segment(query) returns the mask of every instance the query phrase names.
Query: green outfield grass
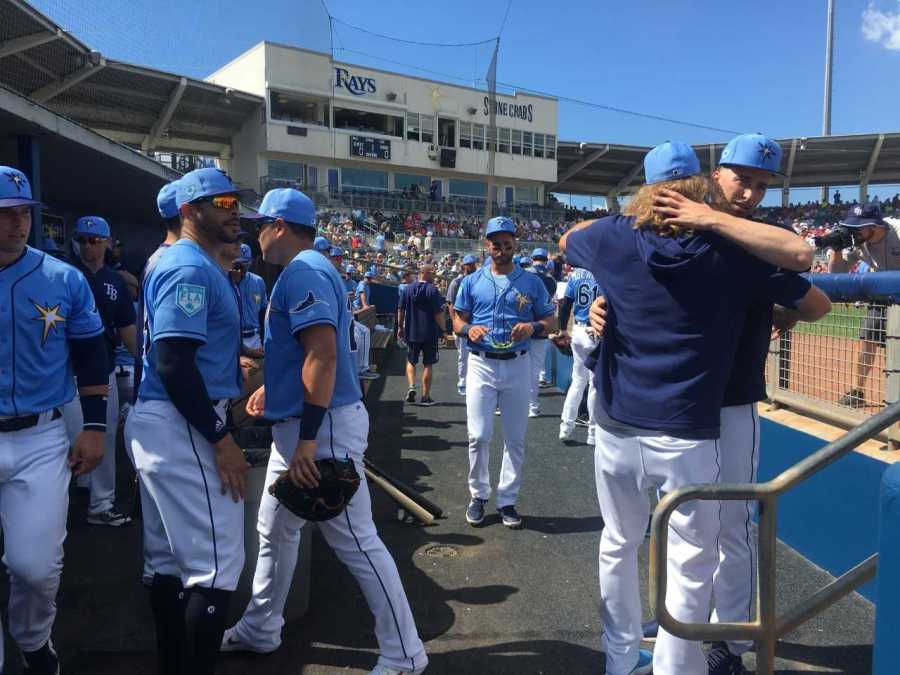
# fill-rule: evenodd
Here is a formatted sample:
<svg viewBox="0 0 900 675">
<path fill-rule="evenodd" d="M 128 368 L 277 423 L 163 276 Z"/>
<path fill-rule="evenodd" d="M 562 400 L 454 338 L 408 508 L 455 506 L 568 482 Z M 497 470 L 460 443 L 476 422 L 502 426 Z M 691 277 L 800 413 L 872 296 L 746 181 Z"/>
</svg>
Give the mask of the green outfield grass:
<svg viewBox="0 0 900 675">
<path fill-rule="evenodd" d="M 859 333 L 866 316 L 867 310 L 866 306 L 857 307 L 851 304 L 835 304 L 831 313 L 816 323 L 801 323 L 795 328 L 795 332 L 815 335 L 858 339 Z"/>
</svg>

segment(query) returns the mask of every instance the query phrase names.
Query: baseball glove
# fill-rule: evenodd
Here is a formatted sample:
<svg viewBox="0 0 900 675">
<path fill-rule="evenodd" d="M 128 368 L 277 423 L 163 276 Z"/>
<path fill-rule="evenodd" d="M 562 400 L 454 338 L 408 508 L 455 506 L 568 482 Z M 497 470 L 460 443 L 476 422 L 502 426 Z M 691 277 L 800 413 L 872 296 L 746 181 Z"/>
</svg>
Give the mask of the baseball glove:
<svg viewBox="0 0 900 675">
<path fill-rule="evenodd" d="M 290 478 L 287 471 L 283 473 L 269 487 L 269 492 L 283 506 L 297 516 L 305 520 L 318 522 L 328 520 L 337 516 L 344 510 L 358 489 L 360 482 L 360 477 L 352 460 L 324 459 L 315 461 L 321 477 L 317 488 L 307 488 L 296 485 Z"/>
<path fill-rule="evenodd" d="M 560 334 L 557 334 L 550 336 L 550 340 L 558 349 L 562 353 L 568 356 L 572 356 L 571 339 L 568 335 Z"/>
</svg>

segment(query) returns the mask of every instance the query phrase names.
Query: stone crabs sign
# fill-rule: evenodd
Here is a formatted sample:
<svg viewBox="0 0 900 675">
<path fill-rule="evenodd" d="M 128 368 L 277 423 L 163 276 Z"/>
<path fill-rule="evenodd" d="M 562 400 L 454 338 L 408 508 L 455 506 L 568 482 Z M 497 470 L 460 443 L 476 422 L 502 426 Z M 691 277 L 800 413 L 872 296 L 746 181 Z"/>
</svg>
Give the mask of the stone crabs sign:
<svg viewBox="0 0 900 675">
<path fill-rule="evenodd" d="M 358 96 L 376 93 L 376 82 L 374 78 L 351 75 L 347 69 L 339 67 L 335 67 L 335 88 L 344 88 L 352 94 Z"/>
<path fill-rule="evenodd" d="M 533 104 L 516 104 L 494 100 L 495 112 L 497 116 L 514 118 L 529 122 L 533 121 Z M 483 115 L 487 116 L 490 115 L 490 110 L 491 100 L 489 96 L 483 97 Z"/>
</svg>

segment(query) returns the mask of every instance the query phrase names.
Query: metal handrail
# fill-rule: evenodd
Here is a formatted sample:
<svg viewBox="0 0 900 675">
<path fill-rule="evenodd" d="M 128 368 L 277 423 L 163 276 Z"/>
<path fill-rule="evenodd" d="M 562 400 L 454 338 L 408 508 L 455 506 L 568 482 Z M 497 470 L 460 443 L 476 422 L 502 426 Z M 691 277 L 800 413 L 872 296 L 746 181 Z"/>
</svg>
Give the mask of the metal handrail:
<svg viewBox="0 0 900 675">
<path fill-rule="evenodd" d="M 652 518 L 650 550 L 650 594 L 651 606 L 661 627 L 676 636 L 695 641 L 756 640 L 757 675 L 772 675 L 774 671 L 775 647 L 780 638 L 874 577 L 877 569 L 878 555 L 874 554 L 803 601 L 781 616 L 777 616 L 775 601 L 777 501 L 781 494 L 825 468 L 900 419 L 900 401 L 891 405 L 766 483 L 742 484 L 690 485 L 669 493 L 659 502 Z M 761 504 L 758 530 L 757 611 L 755 620 L 746 622 L 720 623 L 687 623 L 675 619 L 666 609 L 668 521 L 679 505 L 692 500 L 722 501 L 727 500 L 756 500 Z"/>
</svg>

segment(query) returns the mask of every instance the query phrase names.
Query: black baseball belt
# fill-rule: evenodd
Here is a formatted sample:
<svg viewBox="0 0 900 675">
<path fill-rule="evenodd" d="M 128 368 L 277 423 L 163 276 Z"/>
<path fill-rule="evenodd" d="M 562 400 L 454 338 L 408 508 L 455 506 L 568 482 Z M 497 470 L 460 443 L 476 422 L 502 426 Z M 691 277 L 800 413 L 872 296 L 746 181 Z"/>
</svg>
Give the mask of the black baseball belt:
<svg viewBox="0 0 900 675">
<path fill-rule="evenodd" d="M 0 433 L 6 433 L 19 431 L 35 427 L 39 422 L 42 413 L 35 413 L 35 414 L 4 418 L 0 418 Z M 54 408 L 51 418 L 51 421 L 59 419 L 62 415 L 60 408 Z"/>
<path fill-rule="evenodd" d="M 511 360 L 527 354 L 526 350 L 515 352 L 517 351 L 501 352 L 485 352 L 469 349 L 469 353 L 489 359 L 505 361 L 506 360 Z"/>
</svg>

